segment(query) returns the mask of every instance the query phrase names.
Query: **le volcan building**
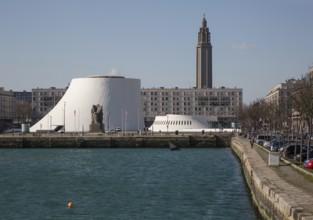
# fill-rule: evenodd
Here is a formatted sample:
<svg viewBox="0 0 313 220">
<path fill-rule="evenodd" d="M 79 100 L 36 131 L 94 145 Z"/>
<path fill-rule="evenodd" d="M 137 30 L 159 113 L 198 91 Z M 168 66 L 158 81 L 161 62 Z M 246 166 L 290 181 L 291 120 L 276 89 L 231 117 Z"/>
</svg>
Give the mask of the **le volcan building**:
<svg viewBox="0 0 313 220">
<path fill-rule="evenodd" d="M 227 88 L 223 87 L 217 88 L 213 88 L 212 77 L 212 52 L 211 35 L 207 26 L 207 22 L 204 16 L 198 35 L 198 43 L 196 49 L 196 86 L 191 88 L 166 88 L 162 87 L 158 88 L 141 88 L 141 95 L 142 106 L 144 114 L 146 126 L 150 126 L 153 122 L 155 117 L 157 116 L 169 114 L 192 115 L 217 116 L 220 126 L 225 127 L 229 127 L 233 126 L 233 123 L 237 123 L 236 111 L 242 104 L 243 92 L 241 88 Z"/>
</svg>

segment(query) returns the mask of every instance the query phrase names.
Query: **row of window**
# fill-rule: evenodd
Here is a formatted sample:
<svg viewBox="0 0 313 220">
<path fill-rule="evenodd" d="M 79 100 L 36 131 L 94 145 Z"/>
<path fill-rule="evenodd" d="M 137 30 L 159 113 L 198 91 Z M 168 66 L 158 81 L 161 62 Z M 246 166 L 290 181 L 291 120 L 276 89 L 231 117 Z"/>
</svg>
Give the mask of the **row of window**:
<svg viewBox="0 0 313 220">
<path fill-rule="evenodd" d="M 184 110 L 177 108 L 169 109 L 165 108 L 167 109 L 161 108 L 163 109 L 153 108 L 144 108 L 143 111 L 147 113 L 145 114 L 151 115 L 149 114 L 156 115 L 163 114 L 164 112 L 172 114 L 198 114 L 196 113 L 202 114 L 205 112 L 210 114 L 214 114 L 217 115 L 218 113 L 222 115 L 230 115 L 234 116 L 235 115 L 235 111 L 234 110 L 230 110 L 224 109 L 226 110 L 221 109 L 217 110 L 212 110 L 212 108 L 209 112 L 208 109 L 203 108 L 193 109 L 193 110 L 189 108 L 190 109 L 184 109 Z"/>
<path fill-rule="evenodd" d="M 37 98 L 39 97 L 33 97 L 33 101 L 36 102 L 47 102 L 51 101 L 49 102 L 54 101 L 52 102 L 56 103 L 60 100 L 61 100 L 62 97 L 43 97 Z"/>
<path fill-rule="evenodd" d="M 56 97 L 61 96 L 61 97 L 66 93 L 64 92 L 35 92 L 31 95 L 34 97 L 35 96 L 39 97 L 37 96 L 58 96 Z"/>
<path fill-rule="evenodd" d="M 149 106 L 150 103 L 150 106 L 192 106 L 190 105 L 195 106 L 193 105 L 205 107 L 208 106 L 230 106 L 234 104 L 231 102 L 200 102 L 198 101 L 197 103 L 183 102 L 171 102 L 173 103 L 165 102 L 154 102 L 148 103 L 150 102 L 144 102 L 144 106 Z"/>
<path fill-rule="evenodd" d="M 174 97 L 171 99 L 174 101 L 178 100 L 176 101 L 182 100 L 186 101 L 190 101 L 190 97 L 184 97 L 184 99 L 178 97 Z M 160 98 L 161 98 L 161 97 L 152 97 L 150 99 L 151 101 L 155 100 L 153 101 L 161 100 Z M 171 100 L 169 97 L 162 97 L 162 98 L 162 101 L 166 101 Z M 145 98 L 144 100 L 146 100 Z M 196 99 L 197 101 L 197 98 Z"/>
<path fill-rule="evenodd" d="M 188 120 L 173 120 L 167 121 L 169 120 L 165 120 L 161 121 L 155 121 L 154 124 L 157 125 L 192 125 L 192 121 Z"/>
<path fill-rule="evenodd" d="M 230 102 L 230 100 L 234 101 L 235 99 L 235 97 L 221 97 L 220 99 L 217 97 L 195 97 L 195 99 L 190 99 L 190 97 L 184 97 L 184 99 L 180 98 L 177 98 L 173 97 L 172 99 L 168 97 L 162 97 L 162 99 L 157 97 L 152 97 L 150 98 L 144 98 L 141 100 L 146 101 L 162 101 L 192 101 L 192 102 L 196 101 L 207 102 L 207 103 L 212 102 Z M 239 97 L 238 96 L 238 100 L 241 101 L 241 98 Z"/>
<path fill-rule="evenodd" d="M 144 96 L 162 96 L 166 95 L 166 96 L 170 95 L 177 96 L 194 96 L 192 95 L 199 96 L 221 96 L 228 96 L 241 95 L 241 92 L 239 91 L 235 91 L 237 92 L 232 91 L 226 92 L 228 91 L 216 92 L 194 92 L 190 91 L 186 92 L 183 91 L 179 92 L 163 92 L 157 91 L 159 92 L 154 91 L 150 92 L 146 91 L 148 92 L 142 92 L 140 93 Z"/>
<path fill-rule="evenodd" d="M 158 106 L 158 104 L 161 104 L 161 106 L 172 106 L 171 104 L 171 103 L 166 102 L 167 103 L 161 102 L 163 103 L 152 102 L 151 101 L 150 106 Z M 185 103 L 187 102 L 181 103 L 177 102 L 173 102 L 173 104 L 172 102 L 173 106 L 186 106 L 190 106 L 190 103 Z M 150 104 L 148 103 L 144 102 L 144 106 L 148 106 Z"/>
</svg>

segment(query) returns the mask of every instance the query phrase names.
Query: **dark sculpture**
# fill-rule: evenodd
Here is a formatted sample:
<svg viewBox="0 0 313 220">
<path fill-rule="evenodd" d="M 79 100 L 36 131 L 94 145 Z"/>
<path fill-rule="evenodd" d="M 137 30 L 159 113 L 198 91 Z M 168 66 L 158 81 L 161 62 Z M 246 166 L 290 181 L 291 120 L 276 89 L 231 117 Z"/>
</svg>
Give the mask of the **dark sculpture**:
<svg viewBox="0 0 313 220">
<path fill-rule="evenodd" d="M 93 105 L 91 110 L 92 124 L 96 123 L 101 124 L 103 123 L 103 118 L 102 105 L 101 107 L 98 103 L 98 105 Z"/>
</svg>

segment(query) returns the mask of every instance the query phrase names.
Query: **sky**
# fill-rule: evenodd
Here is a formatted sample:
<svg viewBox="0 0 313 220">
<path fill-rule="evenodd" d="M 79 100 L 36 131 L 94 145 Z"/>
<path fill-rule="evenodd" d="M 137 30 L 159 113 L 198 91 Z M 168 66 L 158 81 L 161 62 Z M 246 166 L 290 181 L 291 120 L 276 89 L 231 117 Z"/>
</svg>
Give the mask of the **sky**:
<svg viewBox="0 0 313 220">
<path fill-rule="evenodd" d="M 189 88 L 196 86 L 196 49 L 198 33 L 204 14 L 210 31 L 213 50 L 213 87 L 243 88 L 243 102 L 247 104 L 264 97 L 275 86 L 291 78 L 300 78 L 308 72 L 309 65 L 313 65 L 313 30 L 312 26 L 313 16 L 313 0 L 157 0 L 35 0 L 0 0 L 0 86 L 6 90 L 29 91 L 33 88 L 47 88 L 52 87 L 65 88 L 73 78 L 87 77 L 91 75 L 117 75 L 141 79 L 141 87 Z"/>
</svg>

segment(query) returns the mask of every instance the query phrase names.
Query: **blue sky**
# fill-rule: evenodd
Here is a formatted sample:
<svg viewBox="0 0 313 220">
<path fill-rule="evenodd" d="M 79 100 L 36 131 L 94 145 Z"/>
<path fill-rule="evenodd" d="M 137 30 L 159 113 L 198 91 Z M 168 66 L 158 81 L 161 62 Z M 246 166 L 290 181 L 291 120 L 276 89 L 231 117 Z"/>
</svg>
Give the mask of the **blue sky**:
<svg viewBox="0 0 313 220">
<path fill-rule="evenodd" d="M 174 87 L 187 88 L 195 86 L 197 36 L 204 13 L 211 33 L 211 42 L 213 46 L 213 87 L 243 88 L 244 104 L 266 96 L 268 91 L 276 85 L 292 77 L 299 78 L 308 71 L 308 66 L 313 64 L 313 30 L 312 26 L 313 16 L 313 1 L 309 0 L 162 0 L 155 1 L 143 0 L 26 0 L 0 0 L 0 86 L 8 90 L 29 90 L 39 87 L 43 88 L 52 87 L 64 88 L 72 78 L 85 77 L 91 75 L 103 75 L 114 74 L 141 79 L 141 87 Z"/>
</svg>

